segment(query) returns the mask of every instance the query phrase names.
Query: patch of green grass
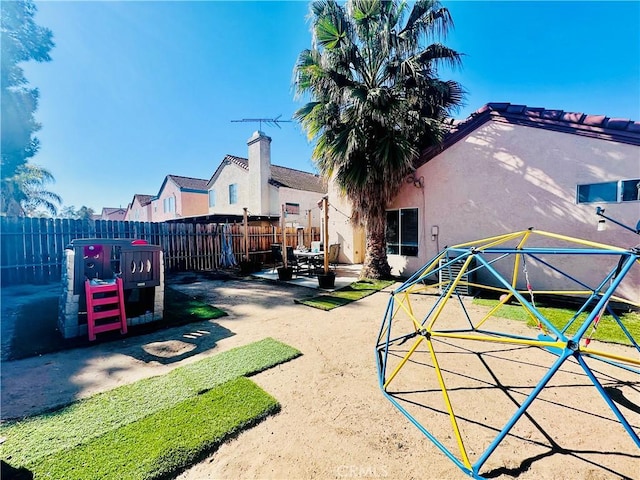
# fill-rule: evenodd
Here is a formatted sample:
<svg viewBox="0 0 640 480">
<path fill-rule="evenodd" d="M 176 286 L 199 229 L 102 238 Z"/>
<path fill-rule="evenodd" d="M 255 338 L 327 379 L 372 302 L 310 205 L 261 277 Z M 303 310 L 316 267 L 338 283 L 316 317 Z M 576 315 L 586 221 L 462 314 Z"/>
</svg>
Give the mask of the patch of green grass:
<svg viewBox="0 0 640 480">
<path fill-rule="evenodd" d="M 294 301 L 297 303 L 302 304 L 327 311 L 337 307 L 342 306 L 370 295 L 392 285 L 394 281 L 385 280 L 363 279 L 335 291 L 304 299 Z"/>
<path fill-rule="evenodd" d="M 606 313 L 601 319 L 595 333 L 592 338 L 599 341 L 631 345 L 631 343 L 613 317 Z M 564 308 L 538 306 L 537 308 L 544 317 L 559 330 L 563 329 L 568 322 L 575 314 L 575 310 Z M 526 321 L 528 326 L 537 327 L 537 321 L 533 319 L 526 309 L 520 305 L 513 305 L 507 304 L 500 307 L 493 315 L 497 317 L 521 321 Z M 618 316 L 636 342 L 640 339 L 640 312 L 629 312 Z M 573 335 L 587 318 L 588 313 L 581 313 L 567 330 L 567 335 Z M 488 299 L 475 299 L 474 303 L 492 308 L 499 304 L 498 300 Z M 590 335 L 591 327 L 588 328 L 586 336 Z"/>
<path fill-rule="evenodd" d="M 86 442 L 105 433 L 175 405 L 180 402 L 238 377 L 254 374 L 297 357 L 301 352 L 270 337 L 248 345 L 236 348 L 185 366 L 179 367 L 165 375 L 149 378 L 102 393 L 55 411 L 0 426 L 0 436 L 6 437 L 6 441 L 0 446 L 0 453 L 3 459 L 11 458 L 11 465 L 31 464 L 44 457 Z"/>
<path fill-rule="evenodd" d="M 167 286 L 165 289 L 163 321 L 172 325 L 171 326 L 206 320 L 215 319 L 227 315 L 225 311 L 204 303 L 195 298 Z"/>
<path fill-rule="evenodd" d="M 37 478 L 48 478 L 72 480 L 109 479 L 140 479 L 165 478 L 176 473 L 213 450 L 227 438 L 241 429 L 254 424 L 279 408 L 277 401 L 248 379 L 241 377 L 217 387 L 203 394 L 183 401 L 170 408 L 159 411 L 140 420 L 109 432 L 84 444 L 56 453 L 29 465 Z"/>
</svg>

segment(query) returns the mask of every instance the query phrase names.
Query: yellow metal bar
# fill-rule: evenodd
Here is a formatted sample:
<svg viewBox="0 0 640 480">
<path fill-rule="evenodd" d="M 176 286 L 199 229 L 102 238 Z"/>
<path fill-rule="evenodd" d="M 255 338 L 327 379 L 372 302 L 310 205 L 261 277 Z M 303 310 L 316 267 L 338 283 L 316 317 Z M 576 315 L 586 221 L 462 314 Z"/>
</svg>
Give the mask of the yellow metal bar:
<svg viewBox="0 0 640 480">
<path fill-rule="evenodd" d="M 539 235 L 557 239 L 571 242 L 586 246 L 597 248 L 601 248 L 607 250 L 618 252 L 625 252 L 629 251 L 626 249 L 609 245 L 577 238 L 554 233 L 543 231 L 536 230 L 535 233 L 539 234 Z"/>
<path fill-rule="evenodd" d="M 510 293 L 505 299 L 501 301 L 492 308 L 487 314 L 474 328 L 480 328 L 493 314 L 509 300 L 512 295 Z"/>
<path fill-rule="evenodd" d="M 406 307 L 405 308 L 404 302 L 399 302 L 399 307 L 403 308 L 409 317 L 417 330 L 423 327 L 422 326 L 415 318 L 411 309 Z"/>
<path fill-rule="evenodd" d="M 388 380 L 384 383 L 383 387 L 384 391 L 400 370 L 405 364 L 417 348 L 424 338 L 424 337 L 420 335 L 415 343 L 391 374 Z"/>
<path fill-rule="evenodd" d="M 447 409 L 449 413 L 450 420 L 455 434 L 462 458 L 463 462 L 467 468 L 471 469 L 471 464 L 467 455 L 457 422 L 455 414 L 453 410 L 441 370 L 439 366 L 431 340 L 427 340 L 432 360 L 437 376 Z"/>
<path fill-rule="evenodd" d="M 502 343 L 542 347 L 551 347 L 564 349 L 566 345 L 566 342 L 558 341 L 546 341 L 535 339 L 522 339 L 507 337 L 497 337 L 479 334 L 468 334 L 452 332 L 442 332 L 434 331 L 430 333 L 432 337 L 454 338 L 466 340 L 483 341 L 495 343 Z"/>
<path fill-rule="evenodd" d="M 460 280 L 466 271 L 473 257 L 474 256 L 469 255 L 460 270 L 453 283 L 448 290 L 442 302 L 438 306 L 435 312 L 432 320 L 427 328 L 427 331 L 431 329 L 439 316 L 447 302 L 450 297 L 455 290 Z"/>
<path fill-rule="evenodd" d="M 476 245 L 482 242 L 491 242 L 491 244 L 499 244 L 512 239 L 519 236 L 523 234 L 528 231 L 522 231 L 518 232 L 515 232 L 492 237 L 488 237 L 486 238 L 460 244 L 455 245 L 449 248 L 461 248 Z M 486 249 L 486 246 L 482 247 Z"/>
<path fill-rule="evenodd" d="M 596 355 L 602 357 L 620 361 L 631 364 L 640 366 L 640 359 L 635 359 L 628 357 L 607 352 L 604 352 L 584 347 L 580 346 L 579 349 L 580 352 L 585 354 Z"/>
</svg>

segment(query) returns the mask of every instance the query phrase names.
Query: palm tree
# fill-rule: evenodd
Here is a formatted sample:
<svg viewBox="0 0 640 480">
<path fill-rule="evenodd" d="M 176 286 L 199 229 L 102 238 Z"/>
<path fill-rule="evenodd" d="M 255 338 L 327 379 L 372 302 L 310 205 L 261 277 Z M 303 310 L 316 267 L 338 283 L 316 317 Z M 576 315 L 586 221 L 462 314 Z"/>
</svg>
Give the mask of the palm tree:
<svg viewBox="0 0 640 480">
<path fill-rule="evenodd" d="M 391 274 L 386 252 L 386 207 L 398 192 L 407 174 L 411 172 L 421 150 L 440 141 L 444 132 L 442 121 L 463 102 L 464 90 L 457 82 L 438 79 L 437 68 L 442 64 L 457 68 L 461 63 L 461 54 L 439 43 L 423 46 L 428 40 L 445 36 L 452 22 L 449 11 L 434 0 L 418 0 L 411 9 L 405 1 L 349 0 L 343 6 L 334 0 L 322 0 L 311 3 L 312 48 L 301 52 L 296 64 L 294 82 L 296 95 L 311 99 L 294 114 L 315 146 L 311 156 L 325 179 L 332 179 L 351 202 L 355 221 L 364 223 L 366 231 L 366 254 L 361 277 L 384 278 Z"/>
<path fill-rule="evenodd" d="M 31 216 L 39 209 L 43 209 L 54 217 L 57 213 L 58 205 L 62 202 L 61 197 L 55 193 L 46 190 L 46 185 L 55 181 L 53 175 L 43 167 L 27 163 L 18 168 L 15 175 L 2 181 L 2 213 L 11 216 Z"/>
</svg>

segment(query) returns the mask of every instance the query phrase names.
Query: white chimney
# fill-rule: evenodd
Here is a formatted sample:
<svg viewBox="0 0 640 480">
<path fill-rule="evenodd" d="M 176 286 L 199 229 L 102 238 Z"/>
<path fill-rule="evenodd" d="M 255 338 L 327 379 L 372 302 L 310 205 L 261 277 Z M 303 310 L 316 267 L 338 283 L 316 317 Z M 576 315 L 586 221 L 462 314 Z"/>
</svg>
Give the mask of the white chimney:
<svg viewBox="0 0 640 480">
<path fill-rule="evenodd" d="M 249 196 L 251 203 L 247 206 L 253 215 L 268 215 L 270 206 L 269 197 L 269 186 L 268 182 L 271 177 L 271 159 L 270 150 L 271 138 L 261 131 L 256 131 L 248 141 L 248 157 L 249 179 Z"/>
</svg>

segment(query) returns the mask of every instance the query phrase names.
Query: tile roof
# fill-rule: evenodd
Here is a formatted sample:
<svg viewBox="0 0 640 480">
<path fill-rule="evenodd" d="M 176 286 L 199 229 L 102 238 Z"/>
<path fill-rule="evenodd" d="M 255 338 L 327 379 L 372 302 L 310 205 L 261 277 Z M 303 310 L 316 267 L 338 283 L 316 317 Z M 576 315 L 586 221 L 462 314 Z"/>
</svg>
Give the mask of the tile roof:
<svg viewBox="0 0 640 480">
<path fill-rule="evenodd" d="M 294 189 L 319 193 L 327 193 L 327 188 L 319 175 L 280 166 L 272 165 L 271 170 L 271 178 L 270 183 L 276 186 L 282 186 Z"/>
<path fill-rule="evenodd" d="M 466 120 L 448 120 L 449 131 L 440 145 L 425 149 L 414 167 L 417 168 L 454 144 L 488 121 L 497 121 L 505 123 L 527 126 L 630 144 L 640 146 L 640 122 L 622 118 L 613 118 L 602 115 L 591 115 L 582 113 L 529 107 L 525 105 L 515 105 L 508 103 L 488 103 L 473 113 Z"/>
<path fill-rule="evenodd" d="M 299 190 L 320 193 L 327 193 L 327 188 L 319 175 L 311 173 L 271 164 L 271 176 L 269 183 L 277 187 L 286 187 Z M 248 171 L 249 170 L 248 159 L 227 154 L 212 176 L 207 185 L 211 186 L 224 165 L 235 164 Z"/>
<path fill-rule="evenodd" d="M 127 210 L 120 207 L 103 207 L 102 212 L 103 215 L 109 215 L 120 212 L 124 212 Z"/>
<path fill-rule="evenodd" d="M 152 202 L 151 201 L 154 197 L 153 195 L 137 194 L 135 194 L 133 200 L 134 202 L 137 198 L 139 200 L 138 201 L 141 206 L 145 206 Z"/>
<path fill-rule="evenodd" d="M 203 179 L 173 175 L 168 175 L 166 179 L 171 179 L 176 185 L 182 189 L 198 190 L 207 191 L 207 180 Z"/>
</svg>

